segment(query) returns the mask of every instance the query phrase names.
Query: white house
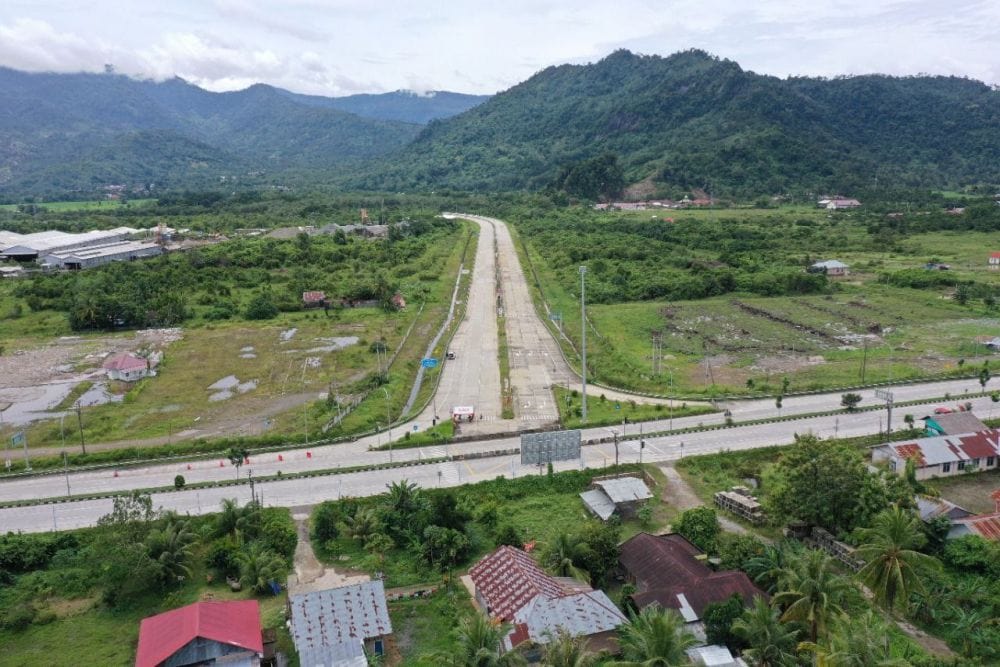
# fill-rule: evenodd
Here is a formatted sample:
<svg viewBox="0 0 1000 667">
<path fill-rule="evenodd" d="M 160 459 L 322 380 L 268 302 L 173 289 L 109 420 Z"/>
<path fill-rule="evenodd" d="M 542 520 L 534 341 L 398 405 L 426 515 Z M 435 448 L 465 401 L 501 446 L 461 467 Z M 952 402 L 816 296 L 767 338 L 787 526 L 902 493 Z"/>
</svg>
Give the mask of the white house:
<svg viewBox="0 0 1000 667">
<path fill-rule="evenodd" d="M 148 360 L 129 352 L 124 352 L 107 357 L 102 366 L 106 372 L 109 379 L 127 382 L 134 382 L 146 377 L 151 374 L 150 364 Z"/>
<path fill-rule="evenodd" d="M 813 273 L 824 273 L 829 276 L 844 276 L 849 275 L 849 265 L 837 260 L 827 260 L 825 261 L 817 262 L 810 266 L 809 271 Z"/>
<path fill-rule="evenodd" d="M 1000 430 L 990 429 L 986 431 L 924 438 L 881 445 L 872 449 L 872 462 L 885 462 L 891 470 L 901 475 L 905 474 L 907 460 L 914 461 L 916 478 L 920 480 L 936 477 L 952 476 L 967 471 L 996 469 L 1000 460 Z"/>
</svg>

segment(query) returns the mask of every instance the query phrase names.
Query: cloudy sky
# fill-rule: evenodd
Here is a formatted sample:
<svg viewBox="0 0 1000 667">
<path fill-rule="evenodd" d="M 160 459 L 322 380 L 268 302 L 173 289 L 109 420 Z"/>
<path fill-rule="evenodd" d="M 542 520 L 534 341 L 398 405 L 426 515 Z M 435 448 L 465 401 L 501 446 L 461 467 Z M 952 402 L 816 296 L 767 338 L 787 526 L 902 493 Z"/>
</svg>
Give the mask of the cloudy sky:
<svg viewBox="0 0 1000 667">
<path fill-rule="evenodd" d="M 695 47 L 739 62 L 746 69 L 777 75 L 833 75 L 878 72 L 897 74 L 956 74 L 1000 85 L 1000 0 L 260 0 L 4 0 L 0 5 L 0 65 L 31 71 L 100 71 L 111 62 L 119 72 L 158 79 L 177 75 L 211 90 L 234 90 L 262 81 L 298 92 L 333 95 L 408 89 L 492 93 L 510 86 L 551 64 L 592 62 L 618 48 L 660 55 Z"/>
</svg>

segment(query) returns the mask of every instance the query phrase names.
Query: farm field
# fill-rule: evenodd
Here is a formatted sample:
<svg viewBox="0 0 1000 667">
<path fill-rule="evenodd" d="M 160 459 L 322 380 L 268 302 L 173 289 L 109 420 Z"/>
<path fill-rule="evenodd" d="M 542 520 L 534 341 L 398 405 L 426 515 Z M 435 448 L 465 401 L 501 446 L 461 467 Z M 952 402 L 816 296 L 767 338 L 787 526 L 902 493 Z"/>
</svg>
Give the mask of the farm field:
<svg viewBox="0 0 1000 667">
<path fill-rule="evenodd" d="M 156 199 L 133 199 L 124 201 L 118 200 L 97 200 L 44 202 L 28 205 L 38 207 L 53 212 L 88 211 L 105 212 L 128 207 L 134 208 L 148 205 L 154 203 Z M 22 204 L 0 204 L 0 211 L 17 211 Z"/>
<path fill-rule="evenodd" d="M 890 242 L 879 218 L 790 206 L 782 209 L 743 209 L 595 214 L 584 212 L 575 220 L 556 214 L 517 221 L 519 248 L 539 309 L 548 316 L 570 358 L 579 364 L 580 318 L 578 265 L 587 265 L 588 355 L 589 377 L 595 383 L 653 393 L 689 397 L 807 391 L 954 374 L 971 374 L 994 355 L 976 340 L 1000 335 L 1000 317 L 994 294 L 1000 295 L 1000 271 L 990 269 L 986 261 L 993 246 L 1000 247 L 1000 233 L 945 229 L 896 234 Z M 825 277 L 822 283 L 805 282 L 805 267 L 819 259 L 840 259 L 852 267 L 847 277 Z M 915 225 L 956 224 L 954 215 L 936 221 L 914 215 Z M 950 271 L 926 270 L 928 261 L 951 264 Z M 642 298 L 659 294 L 694 295 L 686 298 Z M 956 298 L 957 284 L 966 292 L 961 301 Z"/>
</svg>

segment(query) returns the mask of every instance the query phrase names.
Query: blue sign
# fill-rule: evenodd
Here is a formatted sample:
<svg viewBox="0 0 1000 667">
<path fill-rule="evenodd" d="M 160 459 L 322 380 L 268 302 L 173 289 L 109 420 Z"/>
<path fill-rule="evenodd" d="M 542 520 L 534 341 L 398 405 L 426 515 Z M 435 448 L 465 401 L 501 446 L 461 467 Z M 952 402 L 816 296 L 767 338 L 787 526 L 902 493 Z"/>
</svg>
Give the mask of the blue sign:
<svg viewBox="0 0 1000 667">
<path fill-rule="evenodd" d="M 25 441 L 25 435 L 23 431 L 19 431 L 11 438 L 12 446 L 16 447 L 24 445 Z"/>
<path fill-rule="evenodd" d="M 425 368 L 435 368 L 438 364 L 438 360 L 434 358 L 422 358 L 421 365 Z"/>
</svg>

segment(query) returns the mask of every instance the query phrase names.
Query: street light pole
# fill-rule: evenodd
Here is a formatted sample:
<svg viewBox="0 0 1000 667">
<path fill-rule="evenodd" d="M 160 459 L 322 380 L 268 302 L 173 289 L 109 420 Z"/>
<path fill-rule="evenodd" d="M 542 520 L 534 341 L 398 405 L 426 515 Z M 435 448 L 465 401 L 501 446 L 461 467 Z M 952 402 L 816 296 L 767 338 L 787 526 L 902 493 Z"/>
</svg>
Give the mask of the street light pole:
<svg viewBox="0 0 1000 667">
<path fill-rule="evenodd" d="M 586 388 L 587 378 L 586 337 L 585 285 L 585 277 L 587 270 L 587 266 L 580 266 L 579 269 L 581 284 L 581 328 L 582 386 L 582 404 L 581 421 L 586 424 L 587 418 L 587 392 Z"/>
<path fill-rule="evenodd" d="M 82 407 L 79 400 L 75 403 L 75 409 L 77 414 L 81 448 L 84 455 L 86 454 L 86 450 L 82 425 Z"/>
</svg>

